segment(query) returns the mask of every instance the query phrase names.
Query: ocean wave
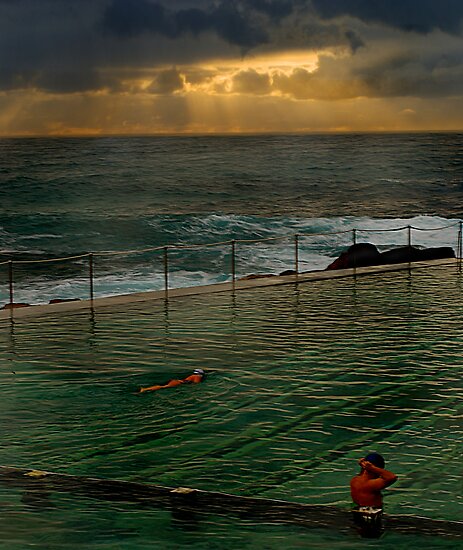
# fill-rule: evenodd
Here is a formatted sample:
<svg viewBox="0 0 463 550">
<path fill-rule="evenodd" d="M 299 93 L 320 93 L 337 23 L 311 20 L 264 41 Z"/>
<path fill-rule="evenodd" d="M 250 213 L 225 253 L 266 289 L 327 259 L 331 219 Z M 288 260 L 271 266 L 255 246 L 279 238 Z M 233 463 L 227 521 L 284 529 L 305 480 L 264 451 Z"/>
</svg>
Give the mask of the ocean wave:
<svg viewBox="0 0 463 550">
<path fill-rule="evenodd" d="M 410 231 L 412 245 L 457 247 L 459 216 L 463 216 L 463 185 L 461 136 L 453 135 L 271 136 L 173 138 L 47 139 L 2 141 L 0 148 L 5 152 L 1 170 L 0 203 L 2 207 L 0 234 L 0 260 L 42 260 L 94 253 L 95 297 L 163 289 L 163 252 L 138 252 L 147 249 L 179 244 L 192 249 L 168 249 L 170 287 L 178 287 L 222 282 L 231 279 L 231 240 L 235 240 L 235 265 L 237 278 L 253 273 L 277 273 L 295 267 L 295 234 L 298 238 L 299 270 L 323 269 L 353 242 L 373 242 L 381 251 L 408 244 L 408 225 L 424 229 Z M 81 260 L 14 265 L 15 300 L 30 303 L 45 303 L 54 298 L 89 298 L 89 264 L 87 256 Z M 9 301 L 8 265 L 0 265 L 0 305 Z M 133 254 L 100 255 L 102 251 L 122 252 L 132 250 Z"/>
</svg>

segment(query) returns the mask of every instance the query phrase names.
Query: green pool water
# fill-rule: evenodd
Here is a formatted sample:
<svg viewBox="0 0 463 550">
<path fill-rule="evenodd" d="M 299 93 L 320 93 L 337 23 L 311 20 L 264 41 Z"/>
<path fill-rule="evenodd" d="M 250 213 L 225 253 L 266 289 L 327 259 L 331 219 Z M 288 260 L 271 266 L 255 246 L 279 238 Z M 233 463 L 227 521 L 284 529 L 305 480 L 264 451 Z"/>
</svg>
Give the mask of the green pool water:
<svg viewBox="0 0 463 550">
<path fill-rule="evenodd" d="M 113 309 L 2 323 L 0 346 L 2 397 L 0 408 L 1 435 L 0 464 L 72 474 L 194 488 L 349 508 L 349 478 L 357 472 L 357 459 L 372 449 L 384 454 L 388 467 L 399 475 L 398 483 L 386 491 L 386 512 L 460 521 L 463 516 L 463 439 L 462 276 L 453 268 L 434 268 L 426 271 L 404 272 L 183 298 Z M 86 499 L 69 494 L 51 494 L 46 504 L 29 503 L 21 490 L 0 486 L 0 526 L 4 548 L 134 548 L 307 548 L 410 547 L 455 548 L 455 540 L 387 533 L 377 542 L 332 532 L 250 522 L 240 518 L 203 516 L 193 525 L 180 525 L 165 511 Z M 204 383 L 139 395 L 137 388 L 185 376 L 199 366 L 208 372 Z"/>
</svg>

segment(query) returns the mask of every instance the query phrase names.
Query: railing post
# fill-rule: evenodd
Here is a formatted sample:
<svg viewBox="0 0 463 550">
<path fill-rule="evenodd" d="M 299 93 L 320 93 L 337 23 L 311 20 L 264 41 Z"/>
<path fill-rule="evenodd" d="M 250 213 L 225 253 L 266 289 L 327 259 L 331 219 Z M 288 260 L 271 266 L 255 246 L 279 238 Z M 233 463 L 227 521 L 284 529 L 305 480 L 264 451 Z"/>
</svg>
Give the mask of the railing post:
<svg viewBox="0 0 463 550">
<path fill-rule="evenodd" d="M 93 253 L 89 253 L 89 275 L 90 295 L 90 300 L 93 301 L 94 299 L 94 270 Z"/>
<path fill-rule="evenodd" d="M 411 236 L 411 229 L 412 229 L 410 225 L 407 226 L 408 236 L 408 248 L 411 248 L 411 241 L 412 243 Z"/>
<path fill-rule="evenodd" d="M 463 221 L 460 220 L 459 225 L 459 230 L 458 245 L 459 243 L 458 250 L 458 255 L 459 261 L 458 259 L 459 270 L 461 273 L 462 269 L 462 263 L 463 243 Z"/>
<path fill-rule="evenodd" d="M 353 268 L 354 280 L 356 280 L 356 260 L 355 251 L 353 254 Z M 357 229 L 354 228 L 352 231 L 353 245 L 356 245 L 357 243 Z"/>
<path fill-rule="evenodd" d="M 168 246 L 165 246 L 163 250 L 164 252 L 163 256 L 164 258 L 164 285 L 166 297 L 167 297 L 168 293 L 168 287 L 169 283 L 168 278 Z"/>
<path fill-rule="evenodd" d="M 9 294 L 10 304 L 14 304 L 14 298 L 13 277 L 13 261 L 9 259 L 8 264 L 9 285 Z"/>
<path fill-rule="evenodd" d="M 232 282 L 234 285 L 236 278 L 236 257 L 235 259 L 236 253 L 236 244 L 235 240 L 231 240 L 231 266 L 232 278 Z"/>
<path fill-rule="evenodd" d="M 298 274 L 299 270 L 299 250 L 298 246 L 299 236 L 298 234 L 295 234 L 294 238 L 295 252 L 295 271 L 296 275 Z"/>
</svg>

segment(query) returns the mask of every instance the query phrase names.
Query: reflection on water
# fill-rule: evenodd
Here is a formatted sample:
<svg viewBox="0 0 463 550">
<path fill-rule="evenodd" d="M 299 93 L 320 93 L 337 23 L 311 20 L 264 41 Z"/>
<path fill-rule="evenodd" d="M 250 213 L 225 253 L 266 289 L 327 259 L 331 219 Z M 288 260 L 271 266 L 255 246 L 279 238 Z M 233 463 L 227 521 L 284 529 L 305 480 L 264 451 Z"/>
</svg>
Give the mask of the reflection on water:
<svg viewBox="0 0 463 550">
<path fill-rule="evenodd" d="M 388 513 L 410 513 L 454 520 L 463 516 L 461 489 L 462 417 L 462 280 L 455 270 L 436 268 L 426 272 L 400 273 L 343 280 L 186 298 L 134 306 L 122 311 L 104 310 L 2 325 L 1 348 L 3 393 L 0 405 L 3 441 L 0 463 L 77 474 L 183 486 L 311 503 L 349 507 L 348 479 L 357 471 L 356 460 L 369 449 L 383 453 L 390 468 L 401 476 L 397 485 L 387 490 L 386 506 Z M 206 531 L 219 548 L 238 547 L 238 543 L 261 536 L 260 548 L 274 528 L 276 537 L 300 536 L 283 527 L 259 528 L 221 519 L 219 523 L 202 522 L 192 538 L 199 542 Z M 204 383 L 137 396 L 137 388 L 188 374 L 199 366 L 209 373 Z M 94 504 L 94 532 L 101 535 L 105 518 L 115 515 L 106 505 Z M 148 512 L 132 508 L 129 515 L 149 539 Z M 74 504 L 68 503 L 45 513 L 61 516 L 64 530 L 68 529 Z M 328 535 L 310 533 L 311 547 L 330 547 Z M 165 549 L 178 540 L 171 526 L 165 529 Z M 133 548 L 142 548 L 142 540 L 133 535 Z"/>
<path fill-rule="evenodd" d="M 405 536 L 390 532 L 379 541 L 358 539 L 354 531 L 340 536 L 338 531 L 317 530 L 285 525 L 257 523 L 245 518 L 216 516 L 198 513 L 195 524 L 176 519 L 167 510 L 145 509 L 137 505 L 101 502 L 83 498 L 77 499 L 70 495 L 57 493 L 53 495 L 53 506 L 42 510 L 22 504 L 20 494 L 10 490 L 6 493 L 0 488 L 2 511 L 0 522 L 3 543 L 8 550 L 24 550 L 26 540 L 31 547 L 59 550 L 64 548 L 129 549 L 146 550 L 154 548 L 168 549 L 191 548 L 196 550 L 215 549 L 239 550 L 244 549 L 277 549 L 281 548 L 296 549 L 340 549 L 357 550 L 361 548 L 377 548 L 383 550 L 407 550 L 411 548 L 456 549 L 459 541 L 455 539 L 412 534 Z"/>
</svg>

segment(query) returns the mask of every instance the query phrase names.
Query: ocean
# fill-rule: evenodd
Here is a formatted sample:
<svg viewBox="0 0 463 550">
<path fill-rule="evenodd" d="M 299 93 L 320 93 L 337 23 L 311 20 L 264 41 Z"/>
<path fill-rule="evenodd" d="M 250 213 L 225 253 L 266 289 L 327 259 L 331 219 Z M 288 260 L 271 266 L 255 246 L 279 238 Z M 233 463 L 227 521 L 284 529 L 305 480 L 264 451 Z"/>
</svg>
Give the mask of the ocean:
<svg viewBox="0 0 463 550">
<path fill-rule="evenodd" d="M 413 243 L 422 246 L 451 246 L 456 250 L 458 222 L 463 216 L 463 134 L 378 134 L 128 137 L 0 139 L 0 262 L 48 260 L 94 252 L 95 296 L 103 296 L 164 288 L 162 251 L 137 252 L 167 245 L 202 245 L 233 240 L 256 240 L 287 236 L 286 240 L 237 244 L 237 276 L 253 273 L 276 273 L 294 267 L 293 234 L 343 233 L 300 239 L 300 270 L 323 269 L 352 242 L 351 229 L 358 229 L 357 242 L 374 242 L 380 249 L 407 244 L 406 231 L 375 232 L 409 225 L 424 229 L 447 227 L 439 231 L 413 231 Z M 88 297 L 87 258 L 66 261 L 14 265 L 15 301 L 43 304 L 54 298 Z M 169 284 L 173 287 L 220 282 L 230 279 L 230 248 L 228 244 L 205 248 L 169 251 Z M 8 302 L 8 275 L 6 263 L 0 266 L 0 304 Z M 109 254 L 127 251 L 131 254 Z"/>
</svg>

